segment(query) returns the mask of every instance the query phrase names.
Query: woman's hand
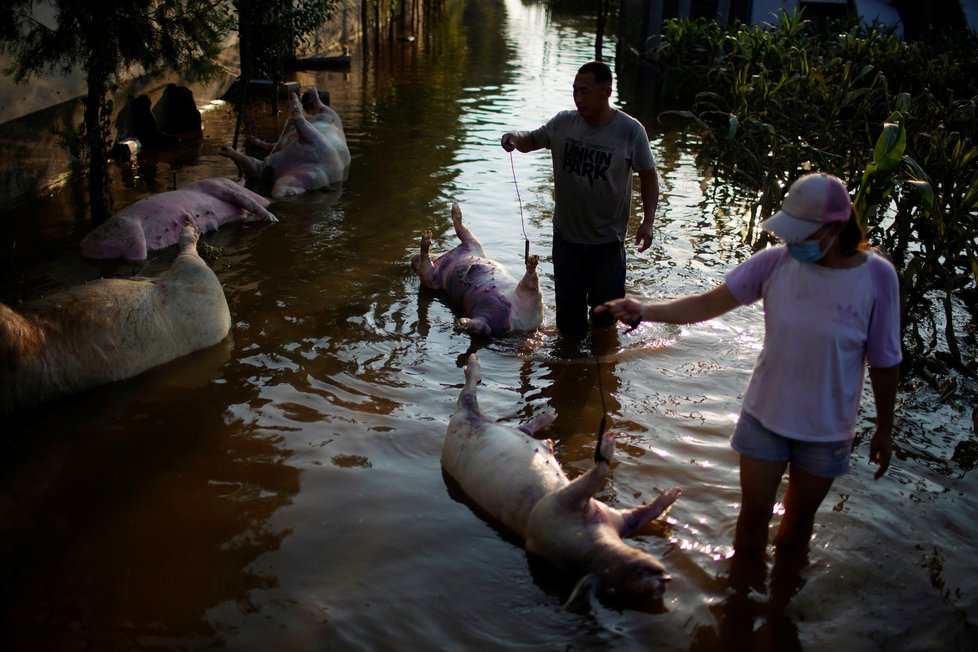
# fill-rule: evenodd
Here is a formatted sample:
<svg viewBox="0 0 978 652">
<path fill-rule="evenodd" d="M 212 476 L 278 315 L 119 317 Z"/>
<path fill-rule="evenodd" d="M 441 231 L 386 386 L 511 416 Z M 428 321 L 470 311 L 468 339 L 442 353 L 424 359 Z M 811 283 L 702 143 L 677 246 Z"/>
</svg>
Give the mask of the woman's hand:
<svg viewBox="0 0 978 652">
<path fill-rule="evenodd" d="M 892 452 L 892 444 L 891 437 L 877 429 L 874 434 L 870 442 L 869 459 L 871 463 L 877 463 L 879 467 L 874 475 L 874 480 L 878 480 L 885 473 L 888 468 Z"/>
<path fill-rule="evenodd" d="M 617 319 L 625 323 L 633 326 L 638 324 L 644 318 L 644 305 L 641 301 L 631 298 L 623 298 L 610 301 L 595 307 L 595 313 L 609 312 Z"/>
</svg>

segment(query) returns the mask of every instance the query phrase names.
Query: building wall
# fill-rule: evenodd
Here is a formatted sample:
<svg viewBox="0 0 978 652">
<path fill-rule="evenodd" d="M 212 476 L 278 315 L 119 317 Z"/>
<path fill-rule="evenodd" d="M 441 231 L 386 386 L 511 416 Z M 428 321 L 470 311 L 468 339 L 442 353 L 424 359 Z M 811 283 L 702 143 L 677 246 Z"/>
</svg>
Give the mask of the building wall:
<svg viewBox="0 0 978 652">
<path fill-rule="evenodd" d="M 6 205 L 24 196 L 41 191 L 66 179 L 79 165 L 59 142 L 56 131 L 74 132 L 83 121 L 83 98 L 87 90 L 83 72 L 74 71 L 66 75 L 51 73 L 16 84 L 9 76 L 0 77 L 0 206 Z M 189 86 L 199 106 L 223 95 L 240 72 L 236 33 L 232 33 L 228 38 L 220 62 L 226 71 L 221 77 L 205 84 L 189 82 L 175 74 L 154 78 L 140 77 L 135 70 L 127 82 L 115 93 L 114 104 L 117 112 L 124 107 L 130 97 L 145 94 L 155 103 L 168 83 Z M 360 0 L 341 0 L 336 15 L 316 34 L 316 53 L 337 54 L 360 34 Z M 55 24 L 54 11 L 48 4 L 38 4 L 34 16 L 47 24 Z M 0 55 L 0 71 L 9 69 L 12 61 L 8 55 Z"/>
</svg>

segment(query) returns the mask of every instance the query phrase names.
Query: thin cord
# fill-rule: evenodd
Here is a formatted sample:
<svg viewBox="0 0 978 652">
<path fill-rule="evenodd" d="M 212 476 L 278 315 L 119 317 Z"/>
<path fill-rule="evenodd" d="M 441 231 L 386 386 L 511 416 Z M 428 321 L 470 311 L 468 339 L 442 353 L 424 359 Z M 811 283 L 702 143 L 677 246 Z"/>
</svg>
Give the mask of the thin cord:
<svg viewBox="0 0 978 652">
<path fill-rule="evenodd" d="M 609 462 L 600 451 L 602 436 L 605 432 L 607 420 L 607 408 L 605 402 L 605 394 L 603 386 L 602 372 L 599 355 L 595 354 L 595 360 L 598 376 L 598 384 L 602 408 L 602 416 L 596 435 L 597 439 L 594 457 L 595 462 Z"/>
<path fill-rule="evenodd" d="M 281 140 L 292 121 L 291 114 L 285 122 L 282 130 L 279 137 L 276 141 L 273 147 L 267 156 L 269 156 L 274 153 L 277 149 Z"/>
<path fill-rule="evenodd" d="M 602 373 L 599 356 L 595 354 L 595 360 L 597 368 L 599 390 L 602 407 L 602 416 L 597 433 L 597 441 L 594 456 L 595 462 L 609 462 L 600 451 L 602 436 L 605 430 L 607 422 L 607 408 L 605 402 L 605 394 L 603 386 Z M 513 156 L 512 151 L 509 152 L 514 186 L 516 190 L 519 205 L 522 231 L 524 236 L 525 244 L 525 259 L 528 260 L 529 256 L 529 240 L 526 233 L 522 202 L 517 181 Z"/>
<path fill-rule="evenodd" d="M 529 259 L 529 240 L 526 233 L 522 202 L 517 181 L 512 150 L 509 153 L 514 186 L 516 190 L 519 205 L 522 231 L 524 236 L 525 246 L 525 262 Z"/>
</svg>

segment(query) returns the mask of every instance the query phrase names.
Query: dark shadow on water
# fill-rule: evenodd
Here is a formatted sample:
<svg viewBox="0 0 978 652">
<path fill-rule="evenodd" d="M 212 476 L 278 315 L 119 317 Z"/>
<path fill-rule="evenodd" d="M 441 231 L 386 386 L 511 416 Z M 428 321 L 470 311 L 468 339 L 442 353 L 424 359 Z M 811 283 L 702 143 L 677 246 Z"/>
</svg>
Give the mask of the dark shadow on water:
<svg viewBox="0 0 978 652">
<path fill-rule="evenodd" d="M 689 650 L 693 652 L 711 652 L 717 650 L 771 652 L 797 652 L 802 650 L 797 624 L 785 612 L 791 600 L 805 585 L 803 573 L 808 565 L 808 552 L 779 550 L 776 554 L 768 579 L 768 560 L 762 555 L 735 555 L 731 559 L 727 580 L 729 592 L 727 598 L 710 608 L 717 622 L 717 626 L 702 626 L 695 631 L 693 643 Z"/>
<path fill-rule="evenodd" d="M 501 523 L 493 516 L 472 500 L 468 496 L 457 481 L 442 469 L 442 475 L 449 497 L 453 500 L 467 507 L 482 520 L 488 524 L 499 536 L 503 540 L 508 542 L 515 546 L 522 548 L 524 544 L 523 538 Z"/>
<path fill-rule="evenodd" d="M 0 423 L 3 432 L 0 465 L 0 570 L 5 608 L 0 616 L 0 649 L 131 649 L 137 639 L 160 635 L 162 621 L 168 639 L 178 647 L 202 644 L 219 647 L 224 633 L 206 618 L 208 610 L 225 601 L 247 609 L 252 591 L 274 587 L 278 580 L 250 567 L 260 555 L 279 548 L 288 532 L 269 524 L 271 516 L 299 492 L 299 471 L 281 461 L 286 453 L 274 440 L 244 426 L 228 437 L 224 405 L 232 401 L 222 375 L 234 345 L 230 337 L 220 344 L 163 365 L 132 379 L 77 394 Z"/>
<path fill-rule="evenodd" d="M 583 336 L 568 336 L 558 332 L 539 350 L 533 360 L 527 360 L 521 373 L 521 391 L 529 403 L 543 398 L 557 414 L 557 418 L 549 428 L 552 437 L 568 462 L 581 460 L 589 456 L 601 432 L 613 429 L 615 413 L 621 408 L 615 396 L 620 386 L 615 355 L 619 347 L 618 331 L 613 328 L 595 330 Z M 543 370 L 543 376 L 536 379 L 532 372 L 536 365 Z"/>
<path fill-rule="evenodd" d="M 271 200 L 269 210 L 273 212 L 279 211 L 306 222 L 313 222 L 332 217 L 334 208 L 343 195 L 343 184 L 339 183 L 329 188 L 311 191 L 293 197 Z"/>
</svg>

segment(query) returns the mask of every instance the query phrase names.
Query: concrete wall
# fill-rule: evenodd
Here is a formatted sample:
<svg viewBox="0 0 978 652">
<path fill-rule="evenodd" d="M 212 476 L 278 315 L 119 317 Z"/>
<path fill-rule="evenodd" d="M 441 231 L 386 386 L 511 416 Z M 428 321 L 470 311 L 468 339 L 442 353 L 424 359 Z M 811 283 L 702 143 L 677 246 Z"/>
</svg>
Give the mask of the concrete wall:
<svg viewBox="0 0 978 652">
<path fill-rule="evenodd" d="M 74 71 L 67 75 L 47 74 L 16 85 L 9 76 L 0 77 L 0 206 L 7 205 L 21 197 L 41 191 L 64 180 L 79 166 L 58 141 L 55 131 L 75 131 L 83 121 L 82 99 L 86 92 L 86 83 L 82 71 Z M 117 112 L 123 108 L 130 97 L 146 93 L 155 104 L 168 82 L 190 87 L 199 106 L 223 95 L 240 72 L 236 34 L 231 33 L 220 61 L 227 73 L 207 84 L 190 82 L 177 75 L 148 78 L 133 70 L 128 81 L 115 93 L 114 104 Z M 336 15 L 316 34 L 315 53 L 338 54 L 353 40 L 358 40 L 360 32 L 360 0 L 341 0 Z M 55 25 L 55 15 L 51 6 L 37 5 L 35 17 L 48 25 Z M 12 59 L 0 54 L 0 71 L 8 70 Z"/>
</svg>

